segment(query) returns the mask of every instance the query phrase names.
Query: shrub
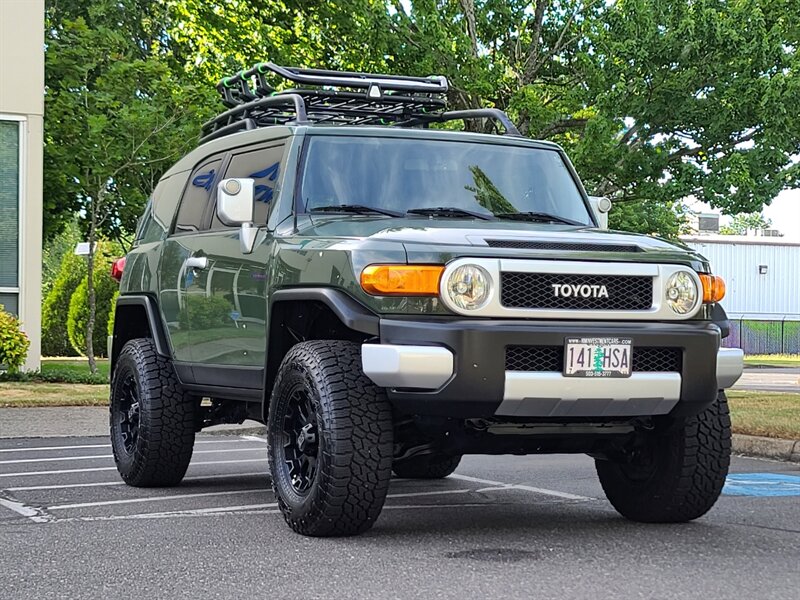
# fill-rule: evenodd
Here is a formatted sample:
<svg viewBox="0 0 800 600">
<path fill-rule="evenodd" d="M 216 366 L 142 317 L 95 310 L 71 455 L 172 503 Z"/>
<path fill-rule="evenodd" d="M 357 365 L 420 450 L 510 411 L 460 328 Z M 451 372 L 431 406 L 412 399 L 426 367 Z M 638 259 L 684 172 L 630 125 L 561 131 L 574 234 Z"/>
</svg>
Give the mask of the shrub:
<svg viewBox="0 0 800 600">
<path fill-rule="evenodd" d="M 73 356 L 77 355 L 69 340 L 67 326 L 71 298 L 79 285 L 86 275 L 86 258 L 69 253 L 64 254 L 55 282 L 45 298 L 42 309 L 42 354 L 46 356 Z"/>
<path fill-rule="evenodd" d="M 193 329 L 209 329 L 223 326 L 231 322 L 231 313 L 234 307 L 232 303 L 224 297 L 193 294 L 186 296 L 186 309 L 180 312 L 180 321 L 181 328 L 187 328 L 190 320 Z"/>
<path fill-rule="evenodd" d="M 105 357 L 107 353 L 107 337 L 109 315 L 111 307 L 111 299 L 118 290 L 117 282 L 110 276 L 108 259 L 101 260 L 99 253 L 94 274 L 95 300 L 95 321 L 93 339 L 93 348 L 95 356 Z M 85 354 L 87 346 L 86 329 L 89 314 L 88 297 L 88 275 L 84 277 L 72 296 L 67 321 L 67 330 L 70 342 L 76 351 Z"/>
<path fill-rule="evenodd" d="M 0 365 L 4 366 L 10 374 L 17 373 L 24 363 L 29 347 L 29 340 L 26 334 L 21 331 L 18 319 L 9 313 L 4 311 L 4 306 L 0 304 Z"/>
<path fill-rule="evenodd" d="M 107 328 L 107 335 L 112 336 L 114 332 L 114 323 L 116 310 L 116 306 L 117 300 L 119 296 L 119 292 L 120 291 L 116 290 L 111 299 L 109 313 Z"/>
</svg>

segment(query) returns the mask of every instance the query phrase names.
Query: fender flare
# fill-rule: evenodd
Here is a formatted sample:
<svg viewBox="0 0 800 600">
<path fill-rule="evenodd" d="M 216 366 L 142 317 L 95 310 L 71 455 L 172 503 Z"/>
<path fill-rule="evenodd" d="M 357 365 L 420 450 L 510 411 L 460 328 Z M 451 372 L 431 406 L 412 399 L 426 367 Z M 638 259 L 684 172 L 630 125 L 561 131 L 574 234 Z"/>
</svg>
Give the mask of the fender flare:
<svg viewBox="0 0 800 600">
<path fill-rule="evenodd" d="M 115 313 L 114 332 L 111 344 L 110 360 L 112 372 L 115 360 L 127 339 L 122 334 L 124 327 L 130 327 L 130 322 L 116 318 L 125 311 L 125 307 L 139 307 L 143 309 L 150 335 L 153 340 L 158 354 L 165 357 L 171 357 L 170 346 L 154 299 L 149 295 L 120 295 L 117 300 Z"/>
<path fill-rule="evenodd" d="M 378 336 L 380 332 L 380 321 L 379 317 L 362 304 L 357 301 L 343 291 L 332 288 L 318 287 L 320 288 L 290 288 L 278 290 L 271 295 L 270 302 L 270 312 L 273 305 L 277 302 L 311 300 L 318 301 L 326 305 L 340 320 L 343 324 L 349 328 L 369 335 Z"/>
</svg>

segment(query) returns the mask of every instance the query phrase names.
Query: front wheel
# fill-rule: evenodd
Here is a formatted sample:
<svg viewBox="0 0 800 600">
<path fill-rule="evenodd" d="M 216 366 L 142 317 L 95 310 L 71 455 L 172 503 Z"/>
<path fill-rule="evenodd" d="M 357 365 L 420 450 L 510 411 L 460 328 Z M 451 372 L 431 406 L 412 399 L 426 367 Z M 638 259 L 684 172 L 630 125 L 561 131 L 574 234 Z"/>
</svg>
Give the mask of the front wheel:
<svg viewBox="0 0 800 600">
<path fill-rule="evenodd" d="M 649 434 L 643 444 L 630 454 L 627 462 L 596 459 L 596 468 L 601 484 L 608 499 L 617 511 L 628 519 L 641 522 L 686 522 L 702 516 L 714 505 L 722 490 L 730 463 L 731 445 L 731 425 L 727 401 L 724 392 L 720 392 L 715 402 L 699 415 L 682 419 L 662 433 L 657 429 Z"/>
<path fill-rule="evenodd" d="M 390 482 L 393 451 L 393 434 L 391 406 L 383 390 L 377 387 L 362 373 L 360 346 L 342 341 L 310 341 L 296 344 L 282 360 L 270 401 L 267 426 L 269 463 L 276 499 L 287 523 L 298 533 L 311 536 L 342 536 L 359 534 L 369 529 L 381 513 Z"/>
</svg>

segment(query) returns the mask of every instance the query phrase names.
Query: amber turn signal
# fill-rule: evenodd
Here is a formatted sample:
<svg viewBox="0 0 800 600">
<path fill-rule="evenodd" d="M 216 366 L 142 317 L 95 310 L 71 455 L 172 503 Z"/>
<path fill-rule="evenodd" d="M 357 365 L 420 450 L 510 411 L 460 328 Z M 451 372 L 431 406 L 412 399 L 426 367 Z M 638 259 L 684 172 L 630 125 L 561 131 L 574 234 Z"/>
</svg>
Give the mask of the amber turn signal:
<svg viewBox="0 0 800 600">
<path fill-rule="evenodd" d="M 439 283 L 444 267 L 428 265 L 370 265 L 361 272 L 361 286 L 368 294 L 375 295 L 434 296 L 438 295 Z"/>
<path fill-rule="evenodd" d="M 724 298 L 726 289 L 725 282 L 721 277 L 709 274 L 699 274 L 703 288 L 703 303 L 715 303 L 720 301 Z"/>
</svg>

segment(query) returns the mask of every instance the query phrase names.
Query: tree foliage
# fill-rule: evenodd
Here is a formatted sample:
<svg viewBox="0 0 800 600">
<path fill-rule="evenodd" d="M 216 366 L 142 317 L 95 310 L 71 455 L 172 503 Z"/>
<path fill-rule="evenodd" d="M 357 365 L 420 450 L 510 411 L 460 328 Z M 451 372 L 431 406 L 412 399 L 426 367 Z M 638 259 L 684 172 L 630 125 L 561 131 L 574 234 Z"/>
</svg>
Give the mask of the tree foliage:
<svg viewBox="0 0 800 600">
<path fill-rule="evenodd" d="M 741 213 L 734 216 L 729 224 L 720 227 L 720 234 L 727 235 L 746 235 L 750 231 L 759 231 L 769 228 L 772 224 L 771 220 L 767 219 L 760 213 Z"/>
<path fill-rule="evenodd" d="M 784 189 L 799 186 L 800 167 L 790 159 L 800 152 L 800 122 L 794 114 L 799 94 L 800 3 L 795 0 L 480 0 L 305 0 L 51 0 L 48 10 L 46 156 L 48 233 L 105 189 L 109 215 L 101 226 L 112 236 L 129 229 L 152 183 L 175 155 L 193 143 L 210 106 L 219 109 L 212 85 L 221 77 L 263 59 L 306 66 L 418 75 L 445 74 L 452 83 L 448 100 L 452 109 L 495 107 L 508 111 L 526 136 L 553 140 L 565 146 L 591 193 L 612 197 L 611 224 L 633 230 L 674 235 L 680 226 L 680 201 L 693 195 L 728 214 L 759 211 Z M 486 131 L 491 125 L 477 122 L 464 127 Z"/>
</svg>

